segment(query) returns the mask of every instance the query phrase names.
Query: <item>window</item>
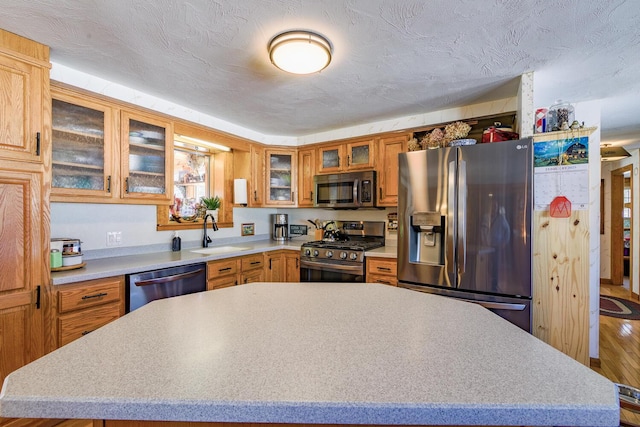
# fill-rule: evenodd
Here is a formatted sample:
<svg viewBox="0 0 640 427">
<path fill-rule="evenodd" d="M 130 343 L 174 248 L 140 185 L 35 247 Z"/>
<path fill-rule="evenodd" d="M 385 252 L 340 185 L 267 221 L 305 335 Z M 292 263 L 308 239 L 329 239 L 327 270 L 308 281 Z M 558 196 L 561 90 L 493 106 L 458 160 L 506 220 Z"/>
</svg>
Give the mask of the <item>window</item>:
<svg viewBox="0 0 640 427">
<path fill-rule="evenodd" d="M 184 147 L 174 148 L 173 176 L 174 190 L 173 204 L 170 210 L 171 219 L 182 218 L 190 218 L 197 217 L 198 213 L 199 202 L 201 198 L 210 196 L 210 189 L 209 182 L 210 174 L 211 154 L 207 151 L 196 146 L 191 149 Z"/>
</svg>

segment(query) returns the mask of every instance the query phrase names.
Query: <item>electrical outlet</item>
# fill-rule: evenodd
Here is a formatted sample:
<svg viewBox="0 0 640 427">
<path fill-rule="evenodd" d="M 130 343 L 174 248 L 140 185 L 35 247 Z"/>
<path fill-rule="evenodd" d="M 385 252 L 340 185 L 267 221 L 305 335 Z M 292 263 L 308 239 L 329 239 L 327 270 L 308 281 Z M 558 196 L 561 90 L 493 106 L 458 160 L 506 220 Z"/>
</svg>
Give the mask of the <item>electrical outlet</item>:
<svg viewBox="0 0 640 427">
<path fill-rule="evenodd" d="M 116 231 L 112 232 L 107 232 L 107 237 L 106 244 L 108 247 L 111 246 L 118 246 L 122 244 L 122 232 L 120 231 Z"/>
</svg>

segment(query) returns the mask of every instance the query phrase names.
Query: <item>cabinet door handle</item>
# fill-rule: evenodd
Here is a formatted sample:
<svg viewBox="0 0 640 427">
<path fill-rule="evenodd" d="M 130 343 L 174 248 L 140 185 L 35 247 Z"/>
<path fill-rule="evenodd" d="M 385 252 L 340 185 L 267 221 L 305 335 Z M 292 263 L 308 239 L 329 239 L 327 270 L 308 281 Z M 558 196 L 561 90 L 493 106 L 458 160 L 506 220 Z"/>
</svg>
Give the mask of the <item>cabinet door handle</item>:
<svg viewBox="0 0 640 427">
<path fill-rule="evenodd" d="M 351 156 L 347 155 L 347 166 L 350 166 L 350 157 Z"/>
<path fill-rule="evenodd" d="M 36 301 L 35 305 L 36 309 L 40 309 L 41 307 L 41 287 L 39 284 L 36 288 Z"/>
<path fill-rule="evenodd" d="M 222 268 L 218 270 L 221 273 L 226 271 L 230 271 L 231 269 L 231 267 L 225 267 L 227 268 Z"/>
<path fill-rule="evenodd" d="M 94 331 L 95 330 L 86 330 L 82 332 L 81 335 L 84 336 Z"/>
<path fill-rule="evenodd" d="M 310 191 L 310 200 L 313 201 L 313 191 Z"/>
<path fill-rule="evenodd" d="M 257 190 L 254 190 L 254 201 L 257 201 Z"/>
<path fill-rule="evenodd" d="M 383 190 L 381 186 L 379 189 L 380 194 L 379 197 L 381 200 L 383 197 Z"/>
<path fill-rule="evenodd" d="M 272 258 L 270 258 L 269 261 L 269 268 L 271 271 L 272 267 Z"/>
<path fill-rule="evenodd" d="M 291 195 L 292 195 L 291 197 L 291 201 L 294 202 L 295 200 L 295 192 L 292 192 Z"/>
<path fill-rule="evenodd" d="M 299 260 L 300 259 L 296 258 L 296 268 L 299 268 Z"/>
<path fill-rule="evenodd" d="M 125 193 L 129 193 L 129 180 L 128 178 L 129 177 L 125 178 Z"/>
<path fill-rule="evenodd" d="M 39 156 L 40 156 L 41 150 L 41 136 L 40 132 L 37 132 L 36 135 L 36 155 Z"/>
<path fill-rule="evenodd" d="M 111 176 L 110 174 L 107 178 L 107 188 L 106 190 L 109 194 L 111 191 Z"/>
<path fill-rule="evenodd" d="M 249 264 L 254 265 L 259 264 L 262 262 L 260 261 L 253 261 Z"/>
<path fill-rule="evenodd" d="M 81 298 L 83 300 L 91 299 L 94 298 L 98 298 L 103 297 L 108 295 L 108 293 L 98 293 L 96 294 L 90 295 L 86 295 Z"/>
<path fill-rule="evenodd" d="M 391 270 L 390 268 L 386 267 L 377 267 L 377 270 L 380 271 L 390 272 Z"/>
</svg>

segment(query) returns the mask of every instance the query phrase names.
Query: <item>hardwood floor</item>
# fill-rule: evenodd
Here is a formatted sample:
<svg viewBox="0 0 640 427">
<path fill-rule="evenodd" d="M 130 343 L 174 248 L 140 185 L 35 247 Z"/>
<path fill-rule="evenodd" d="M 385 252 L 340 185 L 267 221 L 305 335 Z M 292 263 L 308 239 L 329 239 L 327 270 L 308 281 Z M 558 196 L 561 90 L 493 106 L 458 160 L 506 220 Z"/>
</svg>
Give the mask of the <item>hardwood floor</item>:
<svg viewBox="0 0 640 427">
<path fill-rule="evenodd" d="M 640 320 L 626 320 L 600 315 L 600 328 L 599 347 L 600 367 L 591 367 L 596 371 L 615 382 L 625 384 L 633 387 L 640 388 Z M 600 290 L 601 295 L 609 295 L 632 300 L 629 290 L 617 285 L 601 285 Z M 640 414 L 636 414 L 626 411 L 622 411 L 620 420 L 640 425 Z"/>
</svg>

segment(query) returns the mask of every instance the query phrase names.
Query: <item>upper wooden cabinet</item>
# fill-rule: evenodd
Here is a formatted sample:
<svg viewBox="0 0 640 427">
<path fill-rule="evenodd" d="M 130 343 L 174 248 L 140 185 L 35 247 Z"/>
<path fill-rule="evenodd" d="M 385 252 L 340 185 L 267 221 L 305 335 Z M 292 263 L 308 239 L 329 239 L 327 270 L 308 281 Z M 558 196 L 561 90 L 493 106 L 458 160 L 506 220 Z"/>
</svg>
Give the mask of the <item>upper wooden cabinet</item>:
<svg viewBox="0 0 640 427">
<path fill-rule="evenodd" d="M 313 207 L 314 201 L 314 197 L 313 176 L 315 175 L 316 157 L 316 149 L 300 149 L 298 152 L 298 207 Z"/>
<path fill-rule="evenodd" d="M 289 150 L 280 149 L 276 150 L 267 149 L 265 152 L 266 156 L 265 177 L 267 198 L 265 204 L 268 205 L 283 205 L 292 206 L 296 204 L 295 193 L 295 189 L 297 174 L 296 166 L 297 158 L 295 149 Z"/>
<path fill-rule="evenodd" d="M 52 196 L 88 196 L 98 198 L 112 198 L 116 189 L 114 172 L 115 144 L 113 132 L 113 109 L 108 104 L 60 91 L 52 88 Z"/>
<path fill-rule="evenodd" d="M 345 143 L 324 145 L 318 148 L 318 173 L 331 173 L 373 168 L 375 164 L 375 139 L 364 139 Z"/>
<path fill-rule="evenodd" d="M 169 202 L 172 195 L 173 124 L 170 120 L 148 113 L 122 108 L 118 103 L 72 88 L 54 86 L 52 90 L 52 201 L 75 202 L 165 204 Z"/>
<path fill-rule="evenodd" d="M 130 199 L 143 199 L 157 201 L 169 201 L 172 193 L 173 125 L 170 121 L 132 111 L 122 110 L 121 115 L 121 149 L 122 197 Z"/>
<path fill-rule="evenodd" d="M 35 162 L 43 162 L 42 151 L 43 138 L 45 137 L 43 128 L 44 106 L 49 85 L 48 81 L 49 75 L 48 68 L 44 65 L 39 65 L 8 55 L 3 55 L 0 49 L 0 86 L 2 90 L 0 106 L 0 158 L 22 161 Z"/>
<path fill-rule="evenodd" d="M 407 151 L 407 147 L 409 135 L 397 135 L 399 136 L 386 137 L 380 138 L 378 145 L 379 160 L 377 168 L 378 176 L 378 195 L 377 206 L 397 206 L 398 202 L 398 173 L 399 167 L 398 158 L 398 154 Z"/>
</svg>

